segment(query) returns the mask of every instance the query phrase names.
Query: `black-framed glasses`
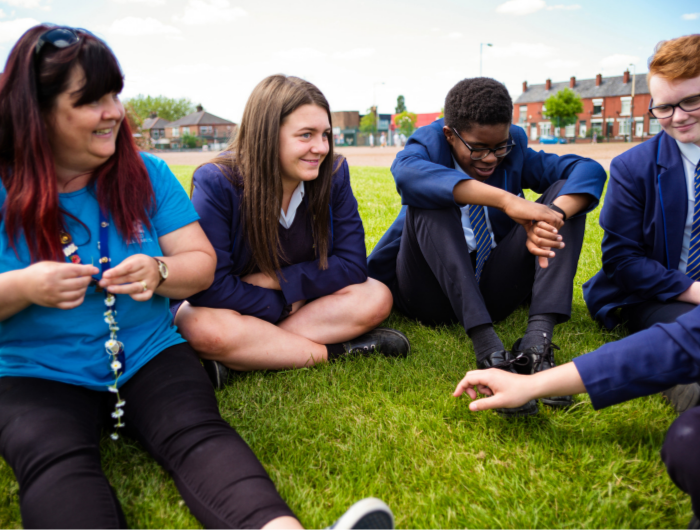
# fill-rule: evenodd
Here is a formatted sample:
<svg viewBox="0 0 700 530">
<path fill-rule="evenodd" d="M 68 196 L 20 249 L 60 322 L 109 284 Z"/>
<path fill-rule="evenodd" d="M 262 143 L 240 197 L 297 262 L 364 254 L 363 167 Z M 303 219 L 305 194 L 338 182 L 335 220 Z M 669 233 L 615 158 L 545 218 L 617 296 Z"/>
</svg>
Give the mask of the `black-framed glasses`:
<svg viewBox="0 0 700 530">
<path fill-rule="evenodd" d="M 462 138 L 454 127 L 450 127 L 454 133 L 470 151 L 470 158 L 473 160 L 481 160 L 487 157 L 492 152 L 494 153 L 495 157 L 500 158 L 504 157 L 509 154 L 513 147 L 516 145 L 511 136 L 509 135 L 508 143 L 503 146 L 495 148 L 473 148 Z"/>
<path fill-rule="evenodd" d="M 656 119 L 666 119 L 672 117 L 677 107 L 681 108 L 684 112 L 691 112 L 700 109 L 700 94 L 690 96 L 683 99 L 678 104 L 668 104 L 656 106 L 653 106 L 653 98 L 650 102 L 649 111 Z"/>
<path fill-rule="evenodd" d="M 81 38 L 80 34 L 92 34 L 83 28 L 57 27 L 49 29 L 39 37 L 35 49 L 35 55 L 38 56 L 44 45 L 49 44 L 60 49 L 66 48 L 74 45 L 80 42 Z"/>
</svg>

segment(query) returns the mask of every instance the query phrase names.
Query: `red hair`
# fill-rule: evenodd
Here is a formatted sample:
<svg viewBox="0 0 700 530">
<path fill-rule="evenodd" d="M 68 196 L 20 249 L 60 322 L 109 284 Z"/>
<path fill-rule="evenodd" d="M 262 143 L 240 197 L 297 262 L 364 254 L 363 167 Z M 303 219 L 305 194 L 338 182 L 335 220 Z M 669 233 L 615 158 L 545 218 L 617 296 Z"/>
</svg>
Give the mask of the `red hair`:
<svg viewBox="0 0 700 530">
<path fill-rule="evenodd" d="M 654 55 L 649 59 L 649 68 L 648 79 L 655 75 L 665 78 L 671 81 L 694 78 L 700 75 L 700 33 L 660 42 L 656 46 Z"/>
<path fill-rule="evenodd" d="M 85 82 L 75 107 L 100 99 L 106 93 L 121 92 L 124 78 L 116 58 L 106 44 L 89 33 L 79 32 L 80 43 L 62 49 L 46 44 L 37 58 L 35 48 L 39 37 L 51 28 L 41 25 L 30 29 L 20 38 L 11 51 L 0 86 L 0 177 L 7 193 L 2 213 L 13 250 L 20 235 L 25 235 L 32 262 L 46 260 L 65 260 L 58 234 L 65 228 L 64 217 L 73 215 L 60 209 L 57 180 L 52 153 L 44 120 L 52 110 L 58 95 L 67 90 L 70 72 L 79 65 L 85 72 Z M 118 133 L 115 153 L 93 173 L 89 185 L 95 186 L 98 203 L 102 211 L 111 215 L 118 231 L 127 243 L 138 240 L 139 222 L 148 230 L 151 226 L 149 214 L 155 206 L 154 194 L 149 175 L 136 147 L 128 121 L 123 119 Z"/>
</svg>

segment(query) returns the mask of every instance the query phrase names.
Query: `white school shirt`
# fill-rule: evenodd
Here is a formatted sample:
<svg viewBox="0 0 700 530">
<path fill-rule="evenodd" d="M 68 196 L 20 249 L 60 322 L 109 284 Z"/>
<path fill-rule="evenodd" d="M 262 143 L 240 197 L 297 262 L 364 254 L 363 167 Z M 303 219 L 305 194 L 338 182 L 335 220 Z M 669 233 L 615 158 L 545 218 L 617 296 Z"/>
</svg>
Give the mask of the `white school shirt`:
<svg viewBox="0 0 700 530">
<path fill-rule="evenodd" d="M 469 205 L 467 205 L 460 207 L 461 213 L 461 222 L 464 234 L 469 251 L 471 253 L 477 250 L 476 241 L 469 217 Z M 484 213 L 488 231 L 491 238 L 491 249 L 497 247 L 494 237 L 488 213 L 488 207 L 484 206 Z M 453 158 L 454 164 L 456 169 L 466 175 L 466 174 L 454 157 Z"/>
<path fill-rule="evenodd" d="M 688 201 L 688 209 L 682 245 L 681 255 L 678 270 L 684 273 L 686 272 L 689 253 L 695 203 L 695 193 L 694 189 L 695 171 L 697 165 L 700 160 L 700 147 L 692 143 L 682 143 L 676 140 L 681 153 L 686 178 Z"/>
<path fill-rule="evenodd" d="M 302 202 L 305 193 L 304 188 L 304 182 L 301 181 L 293 193 L 286 214 L 281 207 L 279 221 L 281 225 L 287 229 L 289 229 L 293 223 L 298 208 Z"/>
</svg>

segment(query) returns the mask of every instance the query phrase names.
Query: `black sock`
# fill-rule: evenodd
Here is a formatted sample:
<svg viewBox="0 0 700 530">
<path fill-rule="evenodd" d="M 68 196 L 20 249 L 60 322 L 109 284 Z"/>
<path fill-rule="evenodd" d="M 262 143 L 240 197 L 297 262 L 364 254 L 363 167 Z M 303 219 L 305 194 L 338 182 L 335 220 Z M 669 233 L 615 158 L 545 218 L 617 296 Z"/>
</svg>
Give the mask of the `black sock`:
<svg viewBox="0 0 700 530">
<path fill-rule="evenodd" d="M 484 324 L 468 329 L 467 334 L 472 340 L 477 360 L 479 362 L 486 358 L 491 353 L 505 349 L 502 342 L 494 331 L 492 324 Z"/>
<path fill-rule="evenodd" d="M 344 356 L 346 353 L 345 349 L 342 343 L 335 344 L 326 344 L 327 352 L 327 362 L 333 362 Z"/>
<path fill-rule="evenodd" d="M 549 341 L 551 341 L 554 327 L 558 320 L 558 315 L 550 313 L 546 314 L 533 315 L 529 319 L 526 333 L 521 341 L 520 348 L 523 351 L 531 347 L 545 344 L 545 334 Z"/>
</svg>

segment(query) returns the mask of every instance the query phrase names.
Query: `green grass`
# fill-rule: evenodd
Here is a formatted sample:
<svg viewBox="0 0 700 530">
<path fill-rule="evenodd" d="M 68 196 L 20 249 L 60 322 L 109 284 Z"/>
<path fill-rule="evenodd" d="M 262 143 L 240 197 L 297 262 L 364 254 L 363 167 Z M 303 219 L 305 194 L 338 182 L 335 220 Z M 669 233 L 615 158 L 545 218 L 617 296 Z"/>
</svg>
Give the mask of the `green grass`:
<svg viewBox="0 0 700 530">
<path fill-rule="evenodd" d="M 587 396 L 578 396 L 570 411 L 554 411 L 542 406 L 537 417 L 507 422 L 492 412 L 470 413 L 467 399 L 453 399 L 450 394 L 465 371 L 476 368 L 471 343 L 459 326 L 430 329 L 394 313 L 385 324 L 405 332 L 412 342 L 412 355 L 404 360 L 365 358 L 309 369 L 241 375 L 218 395 L 223 416 L 245 438 L 269 472 L 286 501 L 309 528 L 327 526 L 354 501 L 373 494 L 391 505 L 399 527 L 432 528 L 481 527 L 526 528 L 558 527 L 635 528 L 685 528 L 692 514 L 689 499 L 672 485 L 658 456 L 665 434 L 676 414 L 656 395 L 595 412 Z M 167 474 L 133 441 L 114 442 L 103 439 L 103 463 L 132 527 L 198 527 Z M 586 240 L 577 275 L 572 320 L 556 328 L 555 340 L 563 349 L 557 356 L 561 362 L 622 337 L 622 331 L 604 332 L 589 318 L 579 287 L 599 269 L 601 233 L 596 212 L 588 217 Z M 399 211 L 399 200 L 388 168 L 352 167 L 352 180 L 371 250 Z M 9 467 L 0 460 L 0 527 L 21 526 L 17 497 L 17 485 Z M 524 307 L 495 327 L 506 345 L 512 344 L 525 331 L 527 312 Z M 175 165 L 174 171 L 187 190 L 193 167 Z"/>
</svg>

